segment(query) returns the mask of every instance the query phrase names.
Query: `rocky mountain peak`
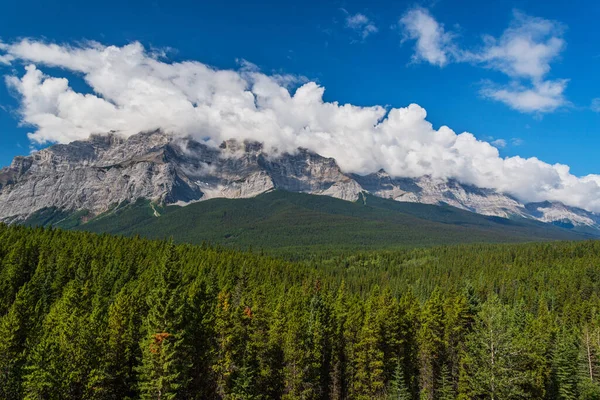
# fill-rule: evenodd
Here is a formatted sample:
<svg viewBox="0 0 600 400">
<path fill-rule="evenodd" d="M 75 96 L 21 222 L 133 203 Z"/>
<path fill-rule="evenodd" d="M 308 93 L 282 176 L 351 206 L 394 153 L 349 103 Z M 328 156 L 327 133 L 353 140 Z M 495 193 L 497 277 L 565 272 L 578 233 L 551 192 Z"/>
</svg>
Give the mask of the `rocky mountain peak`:
<svg viewBox="0 0 600 400">
<path fill-rule="evenodd" d="M 509 218 L 531 218 L 546 222 L 568 222 L 574 225 L 600 228 L 598 215 L 583 210 L 549 202 L 524 205 L 513 197 L 492 190 L 464 184 L 456 180 L 431 177 L 405 178 L 391 176 L 383 169 L 368 175 L 348 174 L 341 170 L 334 159 L 325 157 L 305 149 L 299 149 L 293 153 L 267 154 L 261 143 L 250 141 L 226 140 L 217 148 L 191 138 L 177 138 L 158 130 L 138 134 L 125 138 L 114 132 L 104 135 L 93 135 L 87 140 L 52 146 L 28 156 L 16 157 L 10 166 L 0 170 L 0 220 L 9 221 L 24 219 L 43 208 L 54 208 L 66 211 L 85 210 L 95 216 L 123 202 L 133 202 L 140 198 L 162 203 L 183 205 L 216 197 L 235 198 L 251 197 L 275 189 L 331 196 L 350 201 L 356 201 L 362 192 L 399 201 L 451 206 L 481 214 Z"/>
</svg>

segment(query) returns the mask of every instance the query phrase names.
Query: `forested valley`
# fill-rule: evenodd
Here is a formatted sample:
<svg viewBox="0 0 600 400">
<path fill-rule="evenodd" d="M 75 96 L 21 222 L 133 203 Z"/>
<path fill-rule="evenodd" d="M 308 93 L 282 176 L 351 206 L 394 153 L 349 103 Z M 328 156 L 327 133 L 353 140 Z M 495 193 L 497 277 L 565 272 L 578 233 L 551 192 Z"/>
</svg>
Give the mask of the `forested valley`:
<svg viewBox="0 0 600 400">
<path fill-rule="evenodd" d="M 221 247 L 191 245 L 53 229 L 0 225 L 0 398 L 5 399 L 415 399 L 430 400 L 475 399 L 600 399 L 600 242 L 551 242 L 535 244 L 466 245 L 338 254 L 319 253 L 293 260 L 277 258 L 256 250 L 243 252 Z"/>
</svg>

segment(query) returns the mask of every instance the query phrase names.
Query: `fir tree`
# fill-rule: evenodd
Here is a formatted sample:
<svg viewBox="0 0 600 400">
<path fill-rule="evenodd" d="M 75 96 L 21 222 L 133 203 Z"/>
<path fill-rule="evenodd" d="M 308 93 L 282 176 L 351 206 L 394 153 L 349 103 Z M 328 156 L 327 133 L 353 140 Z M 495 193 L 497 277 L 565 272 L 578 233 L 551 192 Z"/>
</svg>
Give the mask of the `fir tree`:
<svg viewBox="0 0 600 400">
<path fill-rule="evenodd" d="M 411 400 L 412 398 L 411 392 L 406 384 L 406 380 L 402 361 L 398 360 L 390 386 L 388 398 L 390 400 Z"/>
<path fill-rule="evenodd" d="M 147 297 L 148 315 L 146 319 L 146 337 L 141 341 L 142 357 L 142 363 L 138 368 L 141 396 L 145 399 L 167 400 L 177 398 L 179 392 L 184 391 L 189 380 L 187 372 L 189 368 L 188 353 L 185 341 L 185 333 L 183 329 L 184 321 L 185 302 L 179 277 L 180 267 L 175 247 L 169 243 L 158 272 L 155 287 Z"/>
<path fill-rule="evenodd" d="M 377 311 L 376 307 L 377 299 L 379 295 L 376 288 L 367 302 L 364 319 L 353 354 L 354 356 L 354 375 L 352 379 L 351 394 L 352 398 L 359 399 L 370 399 L 374 397 L 381 396 L 385 388 L 384 365 L 384 353 L 380 347 L 380 342 L 381 334 L 376 316 Z"/>
<path fill-rule="evenodd" d="M 440 375 L 438 381 L 437 400 L 453 400 L 456 398 L 454 388 L 454 384 L 450 372 L 449 368 L 445 365 L 443 365 L 440 371 Z"/>
<path fill-rule="evenodd" d="M 574 400 L 578 398 L 577 382 L 578 378 L 577 369 L 579 349 L 578 348 L 578 337 L 570 329 L 563 327 L 557 336 L 552 358 L 552 365 L 554 388 L 554 395 L 557 399 L 566 400 Z"/>
<path fill-rule="evenodd" d="M 446 346 L 445 337 L 443 297 L 439 288 L 436 288 L 425 305 L 421 315 L 421 322 L 418 336 L 420 367 L 421 365 L 420 376 L 421 397 L 425 399 L 430 400 L 434 399 L 437 391 L 437 380 L 440 374 L 441 368 L 444 362 L 444 354 Z"/>
</svg>

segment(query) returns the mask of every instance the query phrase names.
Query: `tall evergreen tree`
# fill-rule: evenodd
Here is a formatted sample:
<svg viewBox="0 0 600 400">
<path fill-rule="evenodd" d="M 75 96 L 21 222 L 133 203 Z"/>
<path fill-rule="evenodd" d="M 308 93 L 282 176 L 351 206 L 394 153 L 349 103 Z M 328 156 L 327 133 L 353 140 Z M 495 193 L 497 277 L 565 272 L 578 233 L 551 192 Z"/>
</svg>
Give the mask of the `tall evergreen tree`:
<svg viewBox="0 0 600 400">
<path fill-rule="evenodd" d="M 351 397 L 359 400 L 382 396 L 385 390 L 385 374 L 384 353 L 381 348 L 381 333 L 377 318 L 377 306 L 379 294 L 376 288 L 367 301 L 364 315 L 364 319 L 353 354 L 354 358 L 354 375 L 352 379 L 351 393 Z"/>
<path fill-rule="evenodd" d="M 527 395 L 524 389 L 535 385 L 536 376 L 529 368 L 529 360 L 532 343 L 519 325 L 522 318 L 518 318 L 514 310 L 502 304 L 497 296 L 492 295 L 482 307 L 477 317 L 473 332 L 469 335 L 466 345 L 466 354 L 464 360 L 466 372 L 463 376 L 466 381 L 461 396 L 468 398 L 510 399 L 520 399 Z"/>
<path fill-rule="evenodd" d="M 390 400 L 411 400 L 413 397 L 406 383 L 406 379 L 405 374 L 403 368 L 403 364 L 401 360 L 398 360 L 394 373 L 393 377 L 390 384 L 390 388 L 388 392 L 389 393 L 387 397 Z"/>
<path fill-rule="evenodd" d="M 177 398 L 179 393 L 184 391 L 189 381 L 188 371 L 190 366 L 189 354 L 185 339 L 184 322 L 185 301 L 180 278 L 180 263 L 174 245 L 169 244 L 164 252 L 163 259 L 158 270 L 154 288 L 146 298 L 148 313 L 145 323 L 146 337 L 141 341 L 142 363 L 138 369 L 140 384 L 139 388 L 143 399 L 169 400 Z"/>
<path fill-rule="evenodd" d="M 0 359 L 0 398 L 9 400 L 22 398 L 22 393 L 21 386 L 25 361 L 27 338 L 30 327 L 30 314 L 33 310 L 32 298 L 32 294 L 28 285 L 24 285 L 18 293 L 7 314 L 0 318 Z"/>
<path fill-rule="evenodd" d="M 438 381 L 438 385 L 437 400 L 453 400 L 456 398 L 453 380 L 449 369 L 446 365 L 442 365 Z"/>
<path fill-rule="evenodd" d="M 579 398 L 577 385 L 578 377 L 577 369 L 579 351 L 578 344 L 578 335 L 571 329 L 564 327 L 558 333 L 552 357 L 553 387 L 553 394 L 557 399 L 564 400 L 574 400 Z"/>
<path fill-rule="evenodd" d="M 102 349 L 102 361 L 100 367 L 94 374 L 88 390 L 92 393 L 94 398 L 103 399 L 125 399 L 137 397 L 136 378 L 134 369 L 140 352 L 138 344 L 139 340 L 139 320 L 138 315 L 141 310 L 129 288 L 124 288 L 117 295 L 108 309 L 108 315 L 107 328 L 104 335 L 100 336 L 103 342 Z"/>
<path fill-rule="evenodd" d="M 422 311 L 420 328 L 418 334 L 420 369 L 420 377 L 421 397 L 425 400 L 431 400 L 435 399 L 438 385 L 438 379 L 441 372 L 441 368 L 445 361 L 445 355 L 446 345 L 444 320 L 445 322 L 444 305 L 444 301 L 440 289 L 436 288 L 426 303 Z"/>
</svg>

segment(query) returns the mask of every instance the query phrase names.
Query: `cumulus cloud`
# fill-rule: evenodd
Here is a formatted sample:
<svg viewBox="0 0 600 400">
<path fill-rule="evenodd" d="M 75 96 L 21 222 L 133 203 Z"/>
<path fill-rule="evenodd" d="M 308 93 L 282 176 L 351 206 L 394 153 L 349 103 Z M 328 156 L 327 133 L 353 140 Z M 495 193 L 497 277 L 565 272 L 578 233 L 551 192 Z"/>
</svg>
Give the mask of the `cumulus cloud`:
<svg viewBox="0 0 600 400">
<path fill-rule="evenodd" d="M 161 59 L 137 42 L 121 47 L 89 43 L 76 46 L 50 44 L 32 40 L 25 40 L 7 45 L 2 54 L 15 58 L 14 67 L 25 65 L 24 73 L 5 79 L 20 98 L 22 123 L 33 127 L 29 137 L 35 143 L 64 142 L 86 138 L 92 133 L 117 131 L 125 136 L 159 128 L 178 136 L 195 138 L 216 146 L 226 139 L 249 139 L 263 142 L 268 152 L 293 152 L 302 147 L 336 159 L 344 171 L 364 174 L 384 169 L 394 176 L 415 177 L 426 175 L 441 178 L 455 178 L 462 182 L 509 193 L 524 201 L 558 200 L 570 205 L 600 212 L 600 175 L 577 177 L 571 174 L 567 165 L 551 165 L 534 158 L 509 157 L 501 159 L 497 148 L 467 132 L 458 134 L 445 125 L 436 130 L 426 118 L 427 112 L 417 104 L 391 109 L 380 106 L 365 107 L 323 101 L 324 88 L 313 82 L 267 75 L 246 63 L 238 70 L 219 70 L 195 61 L 171 62 Z M 47 67 L 60 68 L 82 77 L 93 91 L 86 94 L 75 91 L 64 77 L 50 76 L 42 71 Z"/>
<path fill-rule="evenodd" d="M 550 112 L 568 104 L 563 94 L 568 83 L 567 79 L 547 80 L 546 76 L 550 71 L 550 65 L 566 47 L 566 43 L 562 37 L 565 29 L 563 25 L 555 21 L 529 16 L 519 11 L 514 11 L 512 20 L 508 28 L 497 38 L 487 34 L 483 38 L 483 45 L 475 50 L 460 49 L 454 41 L 455 35 L 445 30 L 426 9 L 418 7 L 409 10 L 400 20 L 405 40 L 416 40 L 413 61 L 424 61 L 442 67 L 451 62 L 466 62 L 502 72 L 512 81 L 508 85 L 488 84 L 481 91 L 484 97 L 499 101 L 518 111 L 539 113 Z"/>
<path fill-rule="evenodd" d="M 453 42 L 454 35 L 452 33 L 445 31 L 444 26 L 437 22 L 431 15 L 428 10 L 420 7 L 416 7 L 406 12 L 400 19 L 400 26 L 402 27 L 404 36 L 403 41 L 412 40 L 416 41 L 413 62 L 419 62 L 424 61 L 442 67 L 449 63 L 457 54 L 456 48 Z"/>
<path fill-rule="evenodd" d="M 378 28 L 368 17 L 360 13 L 352 15 L 347 15 L 346 20 L 346 27 L 350 28 L 359 33 L 363 40 L 367 38 L 370 35 L 378 32 Z"/>
</svg>

